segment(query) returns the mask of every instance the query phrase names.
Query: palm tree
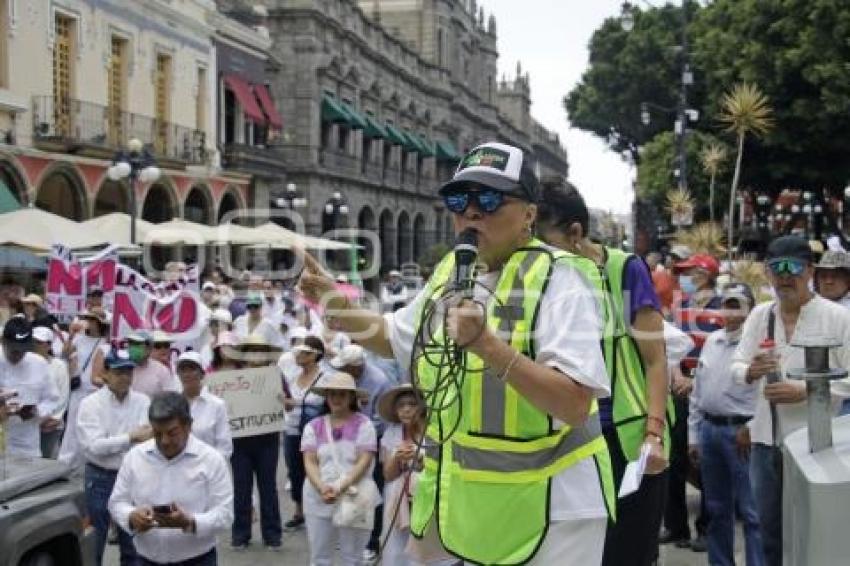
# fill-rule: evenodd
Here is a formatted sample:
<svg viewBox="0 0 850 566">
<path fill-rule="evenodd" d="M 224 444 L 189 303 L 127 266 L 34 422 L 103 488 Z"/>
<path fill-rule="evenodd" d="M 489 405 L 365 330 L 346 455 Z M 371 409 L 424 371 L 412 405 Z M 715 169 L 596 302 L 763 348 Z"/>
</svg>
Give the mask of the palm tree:
<svg viewBox="0 0 850 566">
<path fill-rule="evenodd" d="M 724 95 L 721 105 L 720 121 L 726 125 L 726 131 L 733 132 L 737 135 L 737 157 L 730 194 L 728 233 L 727 243 L 730 263 L 732 259 L 734 221 L 733 223 L 735 198 L 740 176 L 745 138 L 748 133 L 759 137 L 770 131 L 774 124 L 771 107 L 768 99 L 760 90 L 757 85 L 746 83 L 739 83 Z"/>
<path fill-rule="evenodd" d="M 709 197 L 709 202 L 710 222 L 714 223 L 714 189 L 716 176 L 720 168 L 721 163 L 725 161 L 727 154 L 725 147 L 719 144 L 712 143 L 701 151 L 700 157 L 703 168 L 710 176 Z"/>
</svg>

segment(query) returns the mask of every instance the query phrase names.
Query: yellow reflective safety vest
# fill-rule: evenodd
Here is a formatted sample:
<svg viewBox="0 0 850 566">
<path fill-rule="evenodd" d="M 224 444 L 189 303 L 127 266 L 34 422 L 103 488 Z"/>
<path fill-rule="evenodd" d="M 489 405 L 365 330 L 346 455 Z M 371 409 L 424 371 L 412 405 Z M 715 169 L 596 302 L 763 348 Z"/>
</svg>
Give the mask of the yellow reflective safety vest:
<svg viewBox="0 0 850 566">
<path fill-rule="evenodd" d="M 631 321 L 626 319 L 626 306 L 624 302 L 623 283 L 626 263 L 632 255 L 618 249 L 605 247 L 606 260 L 604 267 L 597 268 L 602 287 L 604 328 L 603 337 L 603 351 L 607 372 L 611 380 L 612 419 L 620 446 L 627 460 L 632 461 L 637 459 L 645 436 L 647 412 L 647 380 L 642 358 L 636 342 L 629 332 Z M 667 393 L 666 423 L 673 424 L 675 412 L 672 403 L 672 397 Z M 668 459 L 670 448 L 669 425 L 665 425 L 664 449 Z"/>
<path fill-rule="evenodd" d="M 431 411 L 425 437 L 425 467 L 419 478 L 409 525 L 414 536 L 422 537 L 433 518 L 443 547 L 466 561 L 482 564 L 521 564 L 531 559 L 544 541 L 548 527 L 550 482 L 555 475 L 587 457 L 595 460 L 609 515 L 614 513 L 614 490 L 608 450 L 600 428 L 597 403 L 593 401 L 589 418 L 580 426 L 554 429 L 552 417 L 536 407 L 496 376 L 503 368 L 488 368 L 472 352 L 465 352 L 467 372 L 453 381 L 444 377 L 434 352 L 445 351 L 446 339 L 439 327 L 419 353 L 415 347 L 412 370 L 421 389 L 434 392 L 430 405 L 443 409 Z M 532 240 L 527 246 L 515 252 L 505 264 L 487 309 L 487 323 L 490 330 L 531 359 L 535 359 L 534 331 L 542 297 L 545 292 L 555 262 L 567 262 L 593 282 L 595 267 L 590 261 Z M 421 328 L 425 318 L 422 313 L 433 303 L 453 273 L 454 259 L 450 253 L 438 265 L 424 292 L 426 297 L 416 325 Z"/>
</svg>

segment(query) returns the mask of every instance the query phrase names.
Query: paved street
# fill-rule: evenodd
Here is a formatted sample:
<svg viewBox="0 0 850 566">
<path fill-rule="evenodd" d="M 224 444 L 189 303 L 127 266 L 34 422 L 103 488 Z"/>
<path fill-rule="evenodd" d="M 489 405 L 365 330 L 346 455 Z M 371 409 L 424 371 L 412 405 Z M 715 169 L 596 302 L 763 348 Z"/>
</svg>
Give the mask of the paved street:
<svg viewBox="0 0 850 566">
<path fill-rule="evenodd" d="M 253 543 L 246 551 L 233 552 L 229 545 L 229 533 L 222 535 L 219 547 L 219 565 L 224 566 L 254 566 L 273 565 L 300 566 L 308 564 L 306 533 L 302 530 L 295 533 L 284 533 L 283 549 L 279 552 L 272 552 L 262 547 L 258 521 L 254 526 Z M 661 557 L 660 566 L 691 566 L 699 564 L 707 564 L 707 555 L 695 553 L 688 549 L 678 549 L 671 545 L 661 546 Z M 288 494 L 283 488 L 286 484 L 285 467 L 281 458 L 278 476 L 278 488 L 281 494 L 282 510 L 285 522 L 291 516 L 292 506 Z M 744 564 L 743 537 L 740 527 L 736 533 L 736 563 Z M 111 544 L 107 549 L 104 564 L 109 565 L 119 565 L 117 547 Z M 699 501 L 697 492 L 689 487 L 689 506 L 691 510 L 691 518 L 695 517 Z"/>
</svg>

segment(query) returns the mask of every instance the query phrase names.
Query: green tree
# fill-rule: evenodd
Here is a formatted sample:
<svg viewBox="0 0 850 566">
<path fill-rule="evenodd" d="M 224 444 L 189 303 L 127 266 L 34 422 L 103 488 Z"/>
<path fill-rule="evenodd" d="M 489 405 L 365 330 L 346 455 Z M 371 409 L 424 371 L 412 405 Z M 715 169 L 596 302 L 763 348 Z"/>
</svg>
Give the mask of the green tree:
<svg viewBox="0 0 850 566">
<path fill-rule="evenodd" d="M 677 151 L 676 138 L 672 130 L 659 134 L 648 143 L 643 146 L 640 163 L 638 167 L 637 184 L 638 196 L 651 200 L 659 210 L 664 210 L 667 193 L 678 183 L 674 175 L 676 167 Z M 687 186 L 695 202 L 695 220 L 710 219 L 710 178 L 699 165 L 702 153 L 707 147 L 716 146 L 728 152 L 728 146 L 721 140 L 713 135 L 697 131 L 689 133 L 686 142 L 687 160 L 694 165 L 688 168 Z M 716 175 L 721 179 L 730 172 L 728 163 L 724 162 L 719 164 Z M 728 191 L 722 183 L 718 188 L 715 198 L 723 199 L 728 196 Z"/>
<path fill-rule="evenodd" d="M 707 105 L 703 110 L 713 117 L 719 116 L 724 93 L 738 82 L 756 83 L 771 103 L 776 128 L 759 144 L 747 144 L 747 167 L 742 173 L 741 184 L 777 190 L 787 187 L 843 187 L 850 178 L 850 100 L 850 12 L 846 0 L 716 0 L 697 14 L 692 29 L 693 60 L 698 69 L 697 78 L 705 86 Z"/>
<path fill-rule="evenodd" d="M 593 35 L 589 45 L 590 65 L 579 83 L 563 100 L 572 126 L 589 131 L 602 138 L 616 151 L 628 153 L 636 163 L 641 158 L 637 149 L 663 131 L 672 130 L 675 117 L 674 112 L 664 112 L 650 107 L 651 123 L 645 126 L 641 120 L 641 104 L 646 103 L 674 109 L 678 101 L 680 82 L 681 52 L 675 48 L 681 44 L 682 13 L 680 7 L 669 5 L 660 8 L 634 12 L 634 28 L 628 32 L 624 30 L 618 18 L 609 18 Z M 696 12 L 698 5 L 689 2 L 689 13 Z M 698 91 L 691 95 L 698 98 Z"/>
</svg>

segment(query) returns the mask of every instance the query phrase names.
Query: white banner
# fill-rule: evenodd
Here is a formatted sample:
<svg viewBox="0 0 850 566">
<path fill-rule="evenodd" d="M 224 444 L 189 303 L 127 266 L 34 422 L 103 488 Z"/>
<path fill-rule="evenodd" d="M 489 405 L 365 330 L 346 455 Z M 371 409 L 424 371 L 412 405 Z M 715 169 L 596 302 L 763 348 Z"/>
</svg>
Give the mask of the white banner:
<svg viewBox="0 0 850 566">
<path fill-rule="evenodd" d="M 238 438 L 283 431 L 285 417 L 283 404 L 279 400 L 282 390 L 281 378 L 276 365 L 262 368 L 220 371 L 207 374 L 205 382 L 211 392 L 223 399 L 226 403 L 232 436 Z"/>
</svg>

